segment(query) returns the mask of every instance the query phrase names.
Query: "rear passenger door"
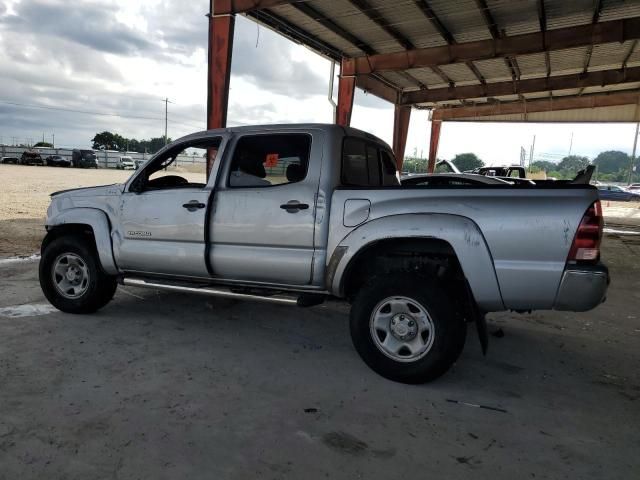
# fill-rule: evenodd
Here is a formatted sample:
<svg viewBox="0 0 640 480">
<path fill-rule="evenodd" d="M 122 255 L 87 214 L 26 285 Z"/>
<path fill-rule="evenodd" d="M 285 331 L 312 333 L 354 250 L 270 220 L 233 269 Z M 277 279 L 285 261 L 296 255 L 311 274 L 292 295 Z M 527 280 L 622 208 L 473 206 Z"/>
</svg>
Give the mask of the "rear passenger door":
<svg viewBox="0 0 640 480">
<path fill-rule="evenodd" d="M 314 250 L 314 237 L 316 202 L 322 157 L 323 134 L 320 130 L 313 133 L 285 133 L 245 134 L 236 139 L 234 151 L 222 171 L 215 194 L 213 217 L 211 223 L 209 256 L 215 277 L 242 282 L 252 281 L 302 286 L 311 284 Z"/>
</svg>

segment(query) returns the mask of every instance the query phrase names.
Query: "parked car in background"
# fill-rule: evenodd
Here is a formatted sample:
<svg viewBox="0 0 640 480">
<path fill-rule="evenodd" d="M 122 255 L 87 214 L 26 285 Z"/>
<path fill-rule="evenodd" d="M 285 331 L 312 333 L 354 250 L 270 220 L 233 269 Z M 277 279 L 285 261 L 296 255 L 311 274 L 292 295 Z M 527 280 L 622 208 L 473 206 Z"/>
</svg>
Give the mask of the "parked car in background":
<svg viewBox="0 0 640 480">
<path fill-rule="evenodd" d="M 97 162 L 97 158 L 93 150 L 88 150 L 74 149 L 72 152 L 72 163 L 73 167 L 78 168 L 98 168 Z"/>
<path fill-rule="evenodd" d="M 626 187 L 626 190 L 633 192 L 640 192 L 640 183 L 632 183 Z"/>
<path fill-rule="evenodd" d="M 0 161 L 0 163 L 5 164 L 16 164 L 16 166 L 19 162 L 19 159 L 16 157 L 2 157 Z"/>
<path fill-rule="evenodd" d="M 118 160 L 118 162 L 116 166 L 117 169 L 128 170 L 128 169 L 133 170 L 137 169 L 136 165 L 132 157 L 128 156 L 120 156 Z"/>
<path fill-rule="evenodd" d="M 71 163 L 69 159 L 66 158 L 59 155 L 51 155 L 47 157 L 46 157 L 45 161 L 47 166 L 70 167 Z"/>
<path fill-rule="evenodd" d="M 31 150 L 25 150 L 22 155 L 20 159 L 20 164 L 25 165 L 44 165 L 43 160 L 41 156 L 37 151 Z"/>
<path fill-rule="evenodd" d="M 635 193 L 616 185 L 598 185 L 597 187 L 600 200 L 628 201 L 633 200 L 640 200 L 640 193 Z"/>
<path fill-rule="evenodd" d="M 471 173 L 483 175 L 488 176 L 492 176 L 506 178 L 526 178 L 526 171 L 524 167 L 517 165 L 510 166 L 495 166 L 481 167 L 465 172 L 466 173 Z"/>
</svg>

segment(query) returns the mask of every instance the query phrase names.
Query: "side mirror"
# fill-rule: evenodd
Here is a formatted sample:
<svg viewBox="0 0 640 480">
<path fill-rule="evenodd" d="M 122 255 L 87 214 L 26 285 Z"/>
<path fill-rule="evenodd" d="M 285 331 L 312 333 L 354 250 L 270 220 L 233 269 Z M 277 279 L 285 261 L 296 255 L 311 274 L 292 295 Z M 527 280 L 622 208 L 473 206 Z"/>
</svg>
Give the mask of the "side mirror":
<svg viewBox="0 0 640 480">
<path fill-rule="evenodd" d="M 130 185 L 129 190 L 131 192 L 139 194 L 143 192 L 143 182 L 141 177 L 139 177 Z"/>
</svg>

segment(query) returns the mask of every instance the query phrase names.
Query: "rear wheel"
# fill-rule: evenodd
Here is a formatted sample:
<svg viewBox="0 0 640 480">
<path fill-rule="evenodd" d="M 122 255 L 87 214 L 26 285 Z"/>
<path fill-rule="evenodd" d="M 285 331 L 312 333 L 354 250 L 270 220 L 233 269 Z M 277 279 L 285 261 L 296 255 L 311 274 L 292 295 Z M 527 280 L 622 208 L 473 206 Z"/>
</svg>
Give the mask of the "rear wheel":
<svg viewBox="0 0 640 480">
<path fill-rule="evenodd" d="M 406 274 L 400 274 L 375 279 L 359 291 L 352 305 L 350 323 L 352 340 L 356 349 L 367 365 L 382 376 L 395 381 L 412 384 L 428 382 L 444 374 L 460 355 L 466 338 L 466 325 L 463 318 L 459 315 L 445 292 L 429 279 Z"/>
<path fill-rule="evenodd" d="M 42 254 L 39 270 L 39 276 L 41 287 L 45 296 L 53 306 L 64 312 L 71 313 L 92 313 L 104 306 L 113 298 L 117 285 L 116 278 L 108 275 L 101 268 L 95 248 L 85 237 L 77 236 L 62 236 L 51 241 L 45 248 Z"/>
</svg>

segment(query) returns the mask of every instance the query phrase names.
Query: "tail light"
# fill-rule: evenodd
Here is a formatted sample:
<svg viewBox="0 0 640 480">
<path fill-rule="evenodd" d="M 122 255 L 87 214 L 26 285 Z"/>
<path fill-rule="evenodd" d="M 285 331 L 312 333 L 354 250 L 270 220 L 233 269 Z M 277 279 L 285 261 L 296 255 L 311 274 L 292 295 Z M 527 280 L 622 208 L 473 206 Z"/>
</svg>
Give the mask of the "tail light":
<svg viewBox="0 0 640 480">
<path fill-rule="evenodd" d="M 567 261 L 578 263 L 597 263 L 600 257 L 600 245 L 602 236 L 603 224 L 603 220 L 601 204 L 598 199 L 587 210 L 583 216 L 574 238 Z"/>
</svg>

